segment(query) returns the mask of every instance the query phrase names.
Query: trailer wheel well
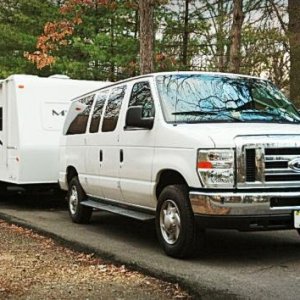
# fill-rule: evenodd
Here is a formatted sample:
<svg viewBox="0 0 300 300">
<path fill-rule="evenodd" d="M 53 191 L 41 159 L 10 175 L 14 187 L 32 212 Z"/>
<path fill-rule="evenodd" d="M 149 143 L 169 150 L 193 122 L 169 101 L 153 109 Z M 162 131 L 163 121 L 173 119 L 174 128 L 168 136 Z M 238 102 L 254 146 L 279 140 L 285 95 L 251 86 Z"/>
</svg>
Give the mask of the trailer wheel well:
<svg viewBox="0 0 300 300">
<path fill-rule="evenodd" d="M 184 184 L 188 186 L 186 181 L 182 175 L 178 172 L 173 170 L 165 170 L 160 173 L 158 182 L 156 188 L 156 198 L 158 199 L 159 196 L 162 191 L 166 186 L 176 184 Z"/>
<path fill-rule="evenodd" d="M 79 175 L 78 174 L 78 173 L 74 167 L 70 166 L 67 169 L 67 183 L 69 184 L 72 178 Z"/>
</svg>

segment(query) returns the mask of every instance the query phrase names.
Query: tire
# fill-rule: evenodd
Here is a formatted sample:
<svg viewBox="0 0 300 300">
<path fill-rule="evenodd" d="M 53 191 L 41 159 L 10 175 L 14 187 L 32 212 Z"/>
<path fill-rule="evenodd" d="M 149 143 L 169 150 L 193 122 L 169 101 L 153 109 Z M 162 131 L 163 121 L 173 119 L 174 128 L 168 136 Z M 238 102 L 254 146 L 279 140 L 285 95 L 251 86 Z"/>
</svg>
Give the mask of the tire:
<svg viewBox="0 0 300 300">
<path fill-rule="evenodd" d="M 81 186 L 77 176 L 72 178 L 69 184 L 69 188 L 67 197 L 69 214 L 73 222 L 82 224 L 89 223 L 93 209 L 90 207 L 81 205 L 81 202 L 85 200 L 86 197 L 84 192 Z"/>
<path fill-rule="evenodd" d="M 190 203 L 187 186 L 183 185 L 171 185 L 166 187 L 165 187 L 159 196 L 156 214 L 156 228 L 158 239 L 166 254 L 169 256 L 177 258 L 185 258 L 193 255 L 196 244 L 196 227 L 193 212 Z"/>
<path fill-rule="evenodd" d="M 8 194 L 7 185 L 3 183 L 0 183 L 0 196 L 2 197 L 6 197 Z"/>
</svg>

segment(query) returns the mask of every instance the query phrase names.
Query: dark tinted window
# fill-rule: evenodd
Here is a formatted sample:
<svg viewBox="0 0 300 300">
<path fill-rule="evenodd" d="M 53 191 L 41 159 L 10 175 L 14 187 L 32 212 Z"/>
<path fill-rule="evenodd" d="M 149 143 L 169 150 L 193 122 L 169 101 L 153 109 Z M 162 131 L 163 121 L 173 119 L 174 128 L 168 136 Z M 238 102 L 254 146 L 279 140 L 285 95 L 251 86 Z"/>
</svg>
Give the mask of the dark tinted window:
<svg viewBox="0 0 300 300">
<path fill-rule="evenodd" d="M 154 117 L 154 102 L 151 93 L 150 86 L 149 82 L 139 82 L 135 84 L 134 85 L 132 91 L 132 92 L 129 103 L 129 107 L 132 106 L 143 106 L 143 117 L 147 118 L 148 117 Z"/>
<path fill-rule="evenodd" d="M 93 102 L 94 96 L 96 95 L 90 95 L 86 97 L 76 101 L 72 103 L 68 116 L 70 124 L 69 126 L 66 134 L 69 135 L 78 134 L 82 134 L 86 132 L 86 129 L 89 116 Z"/>
<path fill-rule="evenodd" d="M 0 131 L 4 130 L 3 129 L 3 109 L 4 108 L 0 107 Z"/>
<path fill-rule="evenodd" d="M 99 93 L 97 96 L 92 117 L 90 127 L 90 133 L 93 133 L 98 132 L 102 113 L 106 98 L 107 98 L 108 92 L 107 90 Z"/>
<path fill-rule="evenodd" d="M 121 107 L 122 101 L 124 97 L 126 89 L 126 86 L 120 86 L 122 87 L 117 87 L 113 89 L 109 97 L 105 112 L 102 128 L 102 131 L 105 132 L 112 131 L 116 128 Z"/>
</svg>

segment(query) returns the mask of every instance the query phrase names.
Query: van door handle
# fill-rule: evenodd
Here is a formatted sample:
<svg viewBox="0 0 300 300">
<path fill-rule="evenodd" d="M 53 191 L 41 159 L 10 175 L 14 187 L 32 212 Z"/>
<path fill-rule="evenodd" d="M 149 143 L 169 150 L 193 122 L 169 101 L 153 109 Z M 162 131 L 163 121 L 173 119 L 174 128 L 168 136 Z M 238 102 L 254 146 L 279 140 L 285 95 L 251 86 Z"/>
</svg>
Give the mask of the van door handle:
<svg viewBox="0 0 300 300">
<path fill-rule="evenodd" d="M 101 149 L 99 152 L 99 161 L 102 162 L 103 160 L 103 152 Z"/>
<path fill-rule="evenodd" d="M 124 154 L 122 148 L 120 151 L 120 162 L 123 162 L 124 158 Z"/>
</svg>

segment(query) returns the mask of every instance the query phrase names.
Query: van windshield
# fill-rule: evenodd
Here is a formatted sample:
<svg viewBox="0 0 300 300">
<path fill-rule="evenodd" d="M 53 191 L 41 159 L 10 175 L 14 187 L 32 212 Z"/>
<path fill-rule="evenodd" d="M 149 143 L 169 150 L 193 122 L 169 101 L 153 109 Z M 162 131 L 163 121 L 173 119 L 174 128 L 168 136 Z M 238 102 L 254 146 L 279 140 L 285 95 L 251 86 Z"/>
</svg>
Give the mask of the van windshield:
<svg viewBox="0 0 300 300">
<path fill-rule="evenodd" d="M 222 122 L 257 122 L 280 123 L 300 123 L 300 115 L 292 103 L 270 82 L 266 80 L 247 77 L 235 76 L 200 74 L 179 74 L 171 75 L 160 75 L 156 77 L 157 86 L 161 101 L 164 115 L 167 122 L 176 123 Z"/>
</svg>

